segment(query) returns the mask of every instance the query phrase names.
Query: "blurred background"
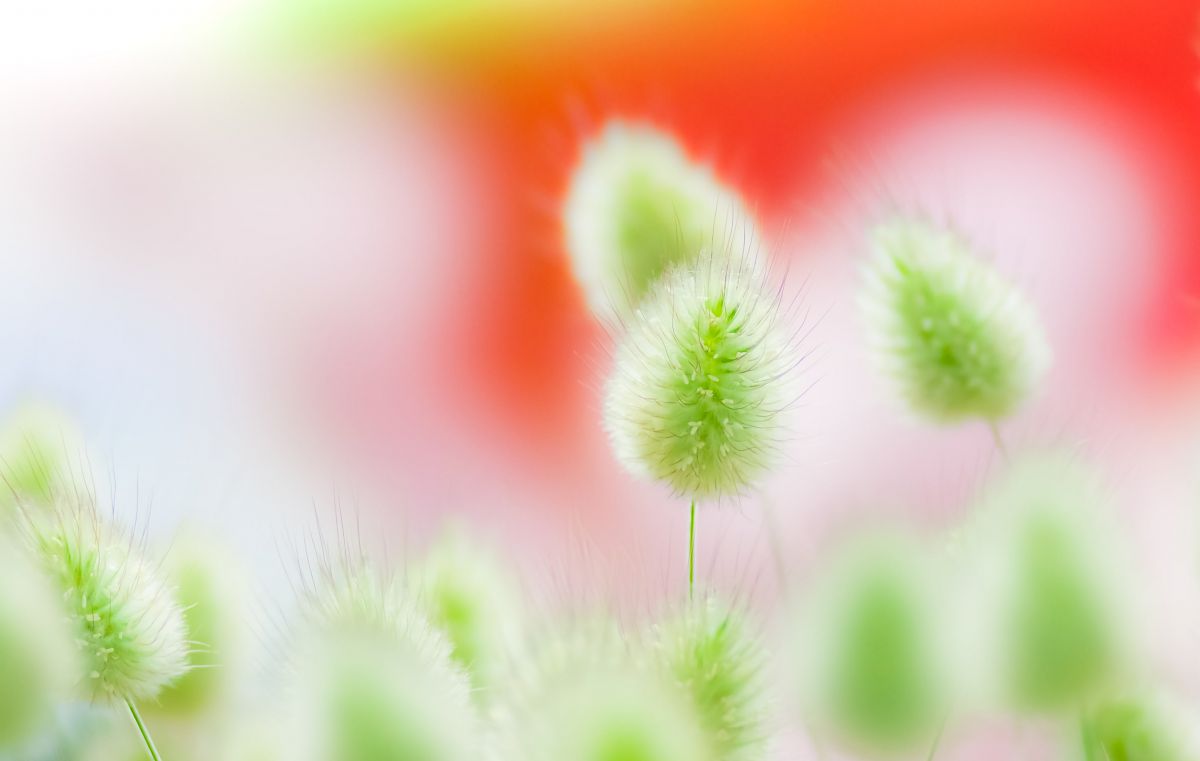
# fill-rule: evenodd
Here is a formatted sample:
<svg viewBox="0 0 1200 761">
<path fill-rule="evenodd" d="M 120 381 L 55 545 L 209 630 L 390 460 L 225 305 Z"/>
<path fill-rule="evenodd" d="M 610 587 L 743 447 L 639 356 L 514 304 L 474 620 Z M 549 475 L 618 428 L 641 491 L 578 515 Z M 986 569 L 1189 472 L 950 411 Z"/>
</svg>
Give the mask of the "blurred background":
<svg viewBox="0 0 1200 761">
<path fill-rule="evenodd" d="M 364 516 L 397 546 L 419 543 L 453 519 L 495 536 L 536 578 L 570 586 L 595 573 L 629 599 L 664 594 L 684 584 L 685 506 L 659 487 L 634 481 L 612 457 L 599 420 L 611 338 L 589 313 L 564 251 L 560 206 L 581 145 L 612 117 L 649 122 L 671 133 L 748 199 L 770 240 L 771 257 L 799 283 L 814 320 L 803 405 L 782 466 L 760 495 L 701 513 L 699 538 L 706 575 L 750 598 L 773 588 L 768 544 L 776 538 L 788 572 L 801 576 L 828 542 L 859 524 L 895 514 L 930 528 L 951 524 L 996 457 L 983 424 L 937 429 L 910 419 L 871 372 L 855 301 L 865 225 L 889 209 L 915 210 L 958 227 L 1030 296 L 1044 318 L 1056 358 L 1043 393 L 1004 429 L 1010 446 L 1068 444 L 1103 465 L 1144 572 L 1147 615 L 1163 619 L 1154 651 L 1182 679 L 1200 685 L 1192 643 L 1200 625 L 1200 524 L 1200 106 L 1196 5 L 1191 0 L 946 2 L 935 0 L 557 3 L 550 0 L 299 0 L 9 3 L 0 30 L 0 414 L 33 399 L 59 407 L 77 424 L 128 513 L 150 514 L 150 533 L 164 537 L 189 524 L 225 536 L 270 591 L 280 583 L 278 536 L 332 510 Z"/>
</svg>

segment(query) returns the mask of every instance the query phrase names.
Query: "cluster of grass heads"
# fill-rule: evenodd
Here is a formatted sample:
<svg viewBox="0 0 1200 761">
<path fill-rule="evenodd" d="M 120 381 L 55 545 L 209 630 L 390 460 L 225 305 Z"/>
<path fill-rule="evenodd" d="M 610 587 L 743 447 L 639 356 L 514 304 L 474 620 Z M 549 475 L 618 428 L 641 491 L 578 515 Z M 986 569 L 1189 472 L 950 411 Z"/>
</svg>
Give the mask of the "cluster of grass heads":
<svg viewBox="0 0 1200 761">
<path fill-rule="evenodd" d="M 585 614 L 545 610 L 502 556 L 460 530 L 392 566 L 344 540 L 318 537 L 295 553 L 290 601 L 270 600 L 277 632 L 261 635 L 266 667 L 252 670 L 246 656 L 247 584 L 218 544 L 189 537 L 162 559 L 112 519 L 69 463 L 78 439 L 64 419 L 44 410 L 22 412 L 0 434 L 0 459 L 7 486 L 0 508 L 0 758 L 134 761 L 149 758 L 273 761 L 764 761 L 783 753 L 776 740 L 787 726 L 803 726 L 821 747 L 863 758 L 934 758 L 945 733 L 981 714 L 1006 716 L 1015 725 L 1033 718 L 1061 729 L 1063 757 L 1100 761 L 1181 761 L 1198 756 L 1188 732 L 1198 719 L 1151 677 L 1133 631 L 1120 531 L 1102 480 L 1082 459 L 1053 451 L 1000 453 L 1003 466 L 950 531 L 966 551 L 946 553 L 944 537 L 878 526 L 838 543 L 776 606 L 734 604 L 694 578 L 697 504 L 713 507 L 752 494 L 772 468 L 787 436 L 804 334 L 762 252 L 757 225 L 738 196 L 663 131 L 614 122 L 585 148 L 564 209 L 568 250 L 591 307 L 613 330 L 613 362 L 605 393 L 604 421 L 617 461 L 689 506 L 689 594 L 633 621 L 602 606 Z M 998 424 L 1034 394 L 1051 355 L 1034 309 L 961 235 L 918 219 L 896 217 L 874 227 L 859 301 L 883 374 L 911 413 L 937 423 L 986 422 L 1001 448 Z M 121 733 L 102 720 L 119 705 L 133 718 Z"/>
</svg>

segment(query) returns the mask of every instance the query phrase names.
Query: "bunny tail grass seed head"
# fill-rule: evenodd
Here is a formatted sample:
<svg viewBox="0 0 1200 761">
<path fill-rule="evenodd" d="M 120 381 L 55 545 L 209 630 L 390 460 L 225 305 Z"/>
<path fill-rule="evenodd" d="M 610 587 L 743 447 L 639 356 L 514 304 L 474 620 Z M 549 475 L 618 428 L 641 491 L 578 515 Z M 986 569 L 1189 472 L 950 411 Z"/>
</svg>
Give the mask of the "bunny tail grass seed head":
<svg viewBox="0 0 1200 761">
<path fill-rule="evenodd" d="M 310 761 L 380 761 L 386 758 L 407 761 L 475 761 L 478 757 L 478 724 L 468 697 L 449 671 L 427 661 L 415 651 L 385 639 L 359 636 L 341 629 L 321 641 L 301 666 L 295 691 L 298 703 L 293 741 L 298 743 L 289 757 Z"/>
<path fill-rule="evenodd" d="M 880 533 L 861 538 L 839 552 L 817 582 L 803 611 L 804 617 L 794 638 L 798 645 L 802 689 L 820 721 L 852 745 L 874 751 L 901 751 L 930 746 L 945 712 L 945 667 L 938 661 L 942 648 L 937 636 L 933 571 L 926 566 L 926 554 L 918 543 L 903 535 Z"/>
<path fill-rule="evenodd" d="M 777 293 L 755 269 L 742 262 L 707 257 L 669 271 L 653 288 L 639 308 L 635 320 L 616 348 L 613 372 L 606 386 L 605 423 L 615 454 L 633 473 L 663 482 L 683 496 L 700 499 L 734 496 L 752 488 L 772 465 L 785 427 L 784 414 L 796 396 L 792 376 L 800 361 L 792 336 L 784 327 Z"/>
<path fill-rule="evenodd" d="M 343 558 L 310 570 L 304 577 L 314 581 L 300 591 L 299 610 L 289 634 L 293 639 L 289 648 L 296 668 L 329 648 L 329 642 L 345 643 L 359 641 L 365 644 L 380 643 L 440 674 L 440 681 L 453 687 L 464 702 L 470 699 L 470 682 L 468 676 L 454 660 L 452 646 L 445 636 L 437 630 L 401 580 L 393 573 L 381 570 L 364 558 Z"/>
<path fill-rule="evenodd" d="M 187 636 L 190 643 L 189 671 L 164 689 L 157 700 L 147 705 L 149 711 L 183 716 L 223 706 L 234 689 L 234 678 L 245 659 L 246 637 L 241 625 L 245 615 L 245 589 L 247 580 L 240 570 L 237 560 L 218 542 L 195 535 L 189 535 L 174 542 L 164 570 L 177 589 L 176 597 L 183 609 Z"/>
<path fill-rule="evenodd" d="M 981 546 L 972 553 L 982 572 L 972 595 L 983 608 L 979 617 L 982 635 L 976 639 L 978 652 L 992 651 L 996 672 L 990 680 L 993 691 L 1019 710 L 1034 712 L 1070 711 L 1115 685 L 1130 665 L 1131 633 L 1123 623 L 1132 619 L 1121 584 L 1128 577 L 1108 499 L 1095 474 L 1071 457 L 1046 453 L 1023 456 L 986 494 L 981 515 L 986 522 L 979 530 Z"/>
<path fill-rule="evenodd" d="M 615 626 L 601 623 L 595 627 L 573 628 L 542 639 L 529 649 L 529 657 L 518 663 L 510 689 L 495 711 L 496 734 L 493 743 L 498 761 L 635 761 L 718 761 L 698 716 L 686 695 L 656 670 L 635 659 Z"/>
<path fill-rule="evenodd" d="M 53 704 L 66 696 L 76 675 L 76 654 L 68 627 L 57 604 L 57 598 L 45 580 L 17 547 L 0 538 L 0 757 L 4 757 L 4 751 L 19 747 L 50 720 Z"/>
<path fill-rule="evenodd" d="M 499 559 L 477 544 L 468 540 L 460 531 L 447 534 L 432 547 L 415 573 L 419 599 L 432 624 L 444 634 L 451 645 L 453 658 L 469 675 L 481 698 L 495 688 L 498 673 L 517 646 L 523 632 L 524 604 L 516 581 Z"/>
<path fill-rule="evenodd" d="M 766 757 L 767 721 L 767 657 L 759 640 L 741 616 L 710 598 L 688 605 L 680 614 L 654 628 L 655 655 L 667 678 L 677 684 L 690 699 L 719 761 L 756 761 Z"/>
<path fill-rule="evenodd" d="M 702 727 L 682 696 L 647 673 L 633 671 L 594 673 L 588 679 L 561 686 L 553 695 L 530 729 L 526 754 L 512 757 L 530 761 L 557 761 L 568 758 L 583 761 L 676 761 L 681 760 L 716 761 L 717 756 L 708 745 Z"/>
<path fill-rule="evenodd" d="M 294 701 L 289 713 L 295 724 L 293 757 L 314 761 L 371 761 L 396 758 L 417 761 L 454 761 L 475 758 L 477 729 L 468 677 L 452 659 L 451 643 L 433 626 L 398 576 L 379 569 L 365 557 L 332 551 L 322 545 L 315 550 L 321 561 L 301 574 L 305 584 L 300 592 L 299 609 L 293 622 L 290 646 Z"/>
<path fill-rule="evenodd" d="M 721 184 L 710 169 L 690 159 L 674 138 L 649 126 L 613 120 L 584 148 L 582 158 L 571 179 L 563 211 L 567 246 L 575 274 L 594 313 L 605 320 L 628 318 L 655 281 L 672 265 L 693 262 L 704 250 L 731 257 L 758 250 L 758 236 L 755 223 L 737 193 Z"/>
<path fill-rule="evenodd" d="M 1161 695 L 1139 694 L 1103 700 L 1086 712 L 1083 728 L 1083 753 L 1075 755 L 1087 759 L 1121 759 L 1153 761 L 1181 761 L 1197 758 L 1200 748 L 1195 705 L 1188 711 L 1182 704 Z"/>
<path fill-rule="evenodd" d="M 0 513 L 14 506 L 18 501 L 27 506 L 50 505 L 57 493 L 68 491 L 72 465 L 84 450 L 83 438 L 74 425 L 63 413 L 48 405 L 31 402 L 19 407 L 0 424 Z"/>
<path fill-rule="evenodd" d="M 973 252 L 967 241 L 954 232 L 916 219 L 898 218 L 877 226 L 870 235 L 874 256 L 867 266 L 861 303 L 881 367 L 898 385 L 899 393 L 915 412 L 944 423 L 975 417 L 995 421 L 1007 416 L 1029 397 L 1049 367 L 1051 354 L 1037 315 L 1023 295 Z"/>
<path fill-rule="evenodd" d="M 30 545 L 65 606 L 82 659 L 80 691 L 93 700 L 123 700 L 141 701 L 155 698 L 163 688 L 188 671 L 188 647 L 182 610 L 172 589 L 160 573 L 157 563 L 144 556 L 134 540 L 100 517 L 91 501 L 57 503 L 52 514 L 32 516 L 25 522 Z"/>
</svg>

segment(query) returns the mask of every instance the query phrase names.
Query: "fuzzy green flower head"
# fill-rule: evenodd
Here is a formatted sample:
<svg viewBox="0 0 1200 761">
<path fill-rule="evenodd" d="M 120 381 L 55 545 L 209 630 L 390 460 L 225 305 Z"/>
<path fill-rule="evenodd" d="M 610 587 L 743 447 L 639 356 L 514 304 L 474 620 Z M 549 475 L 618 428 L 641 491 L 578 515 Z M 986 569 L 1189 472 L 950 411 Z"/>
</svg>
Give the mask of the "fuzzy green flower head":
<svg viewBox="0 0 1200 761">
<path fill-rule="evenodd" d="M 987 609 L 982 617 L 984 631 L 994 633 L 995 643 L 980 639 L 980 653 L 995 647 L 996 687 L 1017 709 L 1039 712 L 1073 709 L 1112 685 L 1128 665 L 1129 633 L 1123 623 L 1131 618 L 1122 602 L 1123 557 L 1115 540 L 1108 500 L 1095 475 L 1070 457 L 1042 454 L 1021 459 L 992 487 L 985 500 L 984 515 L 992 520 L 981 529 L 983 544 L 974 554 L 984 569 L 974 595 Z"/>
<path fill-rule="evenodd" d="M 495 715 L 497 731 L 493 744 L 497 759 L 504 761 L 559 761 L 566 758 L 581 761 L 718 761 L 704 728 L 688 697 L 655 670 L 637 661 L 614 628 L 601 627 L 563 632 L 560 637 L 541 642 L 515 679 L 507 701 L 497 707 Z"/>
<path fill-rule="evenodd" d="M 753 761 L 765 758 L 768 709 L 766 703 L 769 690 L 766 654 L 759 639 L 741 616 L 711 598 L 690 605 L 680 614 L 655 627 L 654 648 L 657 660 L 667 676 L 689 697 L 719 761 Z"/>
<path fill-rule="evenodd" d="M 0 676 L 0 754 L 22 745 L 49 720 L 53 704 L 67 695 L 76 671 L 75 652 L 68 627 L 57 604 L 56 596 L 42 577 L 19 549 L 0 538 Z"/>
<path fill-rule="evenodd" d="M 59 502 L 53 515 L 33 517 L 26 522 L 27 534 L 34 553 L 64 603 L 82 661 L 80 689 L 85 696 L 99 700 L 145 700 L 155 698 L 163 688 L 187 672 L 189 651 L 182 608 L 176 603 L 175 592 L 161 575 L 158 564 L 143 555 L 135 542 L 100 517 L 90 503 L 69 505 Z"/>
<path fill-rule="evenodd" d="M 606 616 L 594 616 L 544 624 L 528 634 L 521 646 L 506 663 L 502 679 L 505 686 L 502 704 L 495 706 L 495 714 L 502 724 L 506 718 L 528 712 L 544 699 L 545 694 L 577 679 L 579 674 L 626 669 L 637 663 L 633 652 L 617 624 Z"/>
<path fill-rule="evenodd" d="M 483 547 L 456 531 L 448 534 L 432 547 L 414 574 L 420 602 L 433 625 L 443 633 L 451 644 L 453 658 L 469 675 L 475 688 L 485 690 L 496 686 L 497 675 L 518 644 L 523 632 L 524 604 L 516 582 L 503 564 Z"/>
<path fill-rule="evenodd" d="M 839 552 L 818 580 L 805 611 L 805 617 L 796 636 L 804 691 L 822 721 L 851 743 L 868 749 L 891 751 L 925 747 L 933 740 L 945 710 L 945 667 L 940 660 L 942 644 L 937 637 L 935 595 L 925 553 L 917 543 L 901 535 L 879 534 L 862 538 Z"/>
<path fill-rule="evenodd" d="M 708 167 L 693 161 L 673 137 L 649 126 L 613 120 L 583 150 L 582 160 L 573 175 L 564 206 L 566 243 L 577 279 L 583 287 L 592 312 L 604 319 L 627 319 L 660 276 L 673 265 L 694 262 L 705 250 L 729 257 L 756 251 L 759 245 L 755 222 L 736 193 L 722 184 Z"/>
<path fill-rule="evenodd" d="M 1087 712 L 1084 718 L 1084 758 L 1136 761 L 1183 761 L 1197 757 L 1197 733 L 1194 715 L 1190 716 L 1177 703 L 1155 695 L 1136 695 L 1102 701 Z"/>
<path fill-rule="evenodd" d="M 583 761 L 676 761 L 680 759 L 715 760 L 702 728 L 682 697 L 646 673 L 593 673 L 586 679 L 567 686 L 554 696 L 531 734 L 529 761 L 555 761 L 568 758 Z"/>
<path fill-rule="evenodd" d="M 19 407 L 0 425 L 0 508 L 8 507 L 16 501 L 28 504 L 49 505 L 59 493 L 67 492 L 72 464 L 84 449 L 82 437 L 70 420 L 58 410 L 48 405 L 30 402 Z"/>
<path fill-rule="evenodd" d="M 873 259 L 867 267 L 861 302 L 881 367 L 896 382 L 900 395 L 916 413 L 941 422 L 952 422 L 973 417 L 996 420 L 1011 414 L 1032 393 L 1050 365 L 1051 354 L 1037 315 L 1022 295 L 986 262 L 975 254 L 966 240 L 956 233 L 919 220 L 899 218 L 876 227 L 872 234 Z"/>
<path fill-rule="evenodd" d="M 312 761 L 370 761 L 395 758 L 416 761 L 453 761 L 475 758 L 477 726 L 471 700 L 469 679 L 452 659 L 451 645 L 428 619 L 401 577 L 379 569 L 365 557 L 330 550 L 322 545 L 315 551 L 322 560 L 305 572 L 289 650 L 297 699 L 290 712 L 297 726 L 292 738 L 300 744 L 288 755 Z"/>
<path fill-rule="evenodd" d="M 365 559 L 343 558 L 313 571 L 314 585 L 301 590 L 299 617 L 293 628 L 299 639 L 292 646 L 294 656 L 300 661 L 309 659 L 314 648 L 323 649 L 329 641 L 383 642 L 411 654 L 413 659 L 445 673 L 445 681 L 456 684 L 459 692 L 466 697 L 470 690 L 468 677 L 453 660 L 451 643 L 437 630 L 401 580 L 392 573 L 381 571 Z"/>
<path fill-rule="evenodd" d="M 177 592 L 176 597 L 183 609 L 187 636 L 192 648 L 189 654 L 189 671 L 163 690 L 157 700 L 147 706 L 150 711 L 184 715 L 219 707 L 233 690 L 235 676 L 244 659 L 246 643 L 242 623 L 245 616 L 245 579 L 235 558 L 218 542 L 192 534 L 175 541 L 166 564 L 166 571 Z"/>
<path fill-rule="evenodd" d="M 633 323 L 616 348 L 614 369 L 606 387 L 605 422 L 616 455 L 632 473 L 665 483 L 678 493 L 696 499 L 731 497 L 752 488 L 769 470 L 786 427 L 784 415 L 797 395 L 791 382 L 800 358 L 776 301 L 777 293 L 755 268 L 744 263 L 708 258 L 671 270 L 655 285 L 638 310 Z"/>
<path fill-rule="evenodd" d="M 419 653 L 393 640 L 366 639 L 343 630 L 333 634 L 303 662 L 295 689 L 297 697 L 296 729 L 291 735 L 299 744 L 288 757 L 311 761 L 473 761 L 478 758 L 478 723 L 468 698 L 450 672 L 425 660 Z"/>
</svg>

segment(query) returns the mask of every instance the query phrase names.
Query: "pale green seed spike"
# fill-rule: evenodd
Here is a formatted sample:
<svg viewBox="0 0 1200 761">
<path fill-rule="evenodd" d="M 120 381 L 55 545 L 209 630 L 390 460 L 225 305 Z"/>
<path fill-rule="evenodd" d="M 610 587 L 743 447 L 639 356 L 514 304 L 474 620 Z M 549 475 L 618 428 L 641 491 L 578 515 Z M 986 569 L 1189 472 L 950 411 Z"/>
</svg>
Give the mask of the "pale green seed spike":
<svg viewBox="0 0 1200 761">
<path fill-rule="evenodd" d="M 496 758 L 502 761 L 560 761 L 567 758 L 582 761 L 718 761 L 701 722 L 686 695 L 662 677 L 660 672 L 637 662 L 613 628 L 602 625 L 592 629 L 576 629 L 537 643 L 515 677 L 513 690 L 495 712 L 496 733 L 492 742 Z"/>
<path fill-rule="evenodd" d="M 70 492 L 71 470 L 84 450 L 82 437 L 72 422 L 58 410 L 48 405 L 30 402 L 17 408 L 0 426 L 0 512 L 19 502 L 31 507 L 35 505 L 50 505 L 58 493 Z"/>
<path fill-rule="evenodd" d="M 172 589 L 161 576 L 157 564 L 144 557 L 131 540 L 101 518 L 91 504 L 59 504 L 52 515 L 31 517 L 26 523 L 30 546 L 65 606 L 82 662 L 78 691 L 93 700 L 140 701 L 156 697 L 164 687 L 188 671 L 188 653 L 183 616 Z"/>
<path fill-rule="evenodd" d="M 1071 698 L 1095 685 L 1108 670 L 1112 645 L 1107 636 L 1100 606 L 1084 572 L 1078 567 L 1072 537 L 1055 524 L 1038 522 L 1027 526 L 1027 533 L 1022 537 L 1017 562 L 1022 566 L 1017 580 L 1019 598 L 1013 611 L 1013 688 L 1018 701 L 1034 708 L 1067 704 Z"/>
<path fill-rule="evenodd" d="M 1128 635 L 1122 623 L 1126 618 L 1119 594 L 1121 554 L 1113 544 L 1108 501 L 1095 476 L 1071 458 L 1041 454 L 1020 460 L 989 492 L 985 507 L 995 522 L 985 527 L 985 537 L 993 545 L 979 554 L 991 563 L 994 587 L 977 590 L 977 596 L 995 607 L 987 628 L 999 633 L 998 677 L 1004 692 L 1016 708 L 1028 711 L 1073 710 L 1118 679 L 1127 663 Z"/>
<path fill-rule="evenodd" d="M 502 680 L 505 686 L 502 702 L 493 709 L 501 725 L 511 716 L 529 712 L 547 692 L 579 678 L 578 674 L 626 669 L 635 663 L 633 654 L 619 628 L 614 622 L 601 615 L 549 626 L 527 636 L 519 650 L 508 660 Z"/>
<path fill-rule="evenodd" d="M 403 582 L 391 573 L 381 572 L 364 558 L 342 557 L 332 563 L 323 563 L 305 574 L 312 586 L 303 590 L 298 618 L 293 627 L 292 662 L 298 679 L 295 689 L 299 700 L 291 713 L 297 725 L 293 734 L 300 744 L 289 757 L 325 761 L 371 761 L 388 758 L 416 761 L 456 761 L 475 758 L 477 726 L 471 700 L 469 679 L 452 659 L 450 642 L 432 625 Z"/>
<path fill-rule="evenodd" d="M 765 757 L 768 732 L 766 699 L 769 688 L 766 671 L 767 659 L 761 643 L 741 616 L 711 599 L 690 605 L 679 615 L 655 628 L 654 639 L 657 659 L 667 675 L 689 696 L 719 761 L 753 761 Z"/>
<path fill-rule="evenodd" d="M 158 699 L 147 706 L 148 711 L 185 716 L 222 707 L 232 694 L 238 672 L 245 658 L 245 592 L 247 580 L 240 571 L 238 561 L 219 543 L 192 534 L 175 541 L 165 568 L 176 589 L 176 598 L 183 609 L 187 638 L 190 644 L 189 671 L 163 690 Z"/>
<path fill-rule="evenodd" d="M 783 414 L 795 395 L 790 383 L 799 359 L 778 315 L 775 292 L 754 269 L 741 263 L 708 259 L 674 269 L 652 288 L 616 349 L 614 369 L 606 388 L 605 423 L 616 455 L 633 473 L 665 483 L 682 495 L 697 499 L 733 496 L 752 488 L 773 464 L 778 442 L 785 430 Z"/>
<path fill-rule="evenodd" d="M 48 723 L 54 703 L 66 697 L 75 674 L 75 651 L 54 594 L 23 553 L 6 541 L 0 540 L 0 681 L 0 756 L 25 744 Z"/>
<path fill-rule="evenodd" d="M 297 641 L 292 645 L 295 656 L 303 660 L 312 649 L 324 647 L 324 643 L 337 638 L 347 641 L 355 638 L 392 647 L 441 674 L 444 682 L 453 685 L 464 700 L 469 699 L 470 682 L 466 674 L 453 659 L 451 643 L 437 630 L 401 580 L 391 573 L 381 571 L 364 559 L 343 559 L 335 565 L 314 569 L 316 585 L 303 591 L 298 619 L 292 629 Z"/>
<path fill-rule="evenodd" d="M 594 313 L 604 319 L 627 319 L 660 276 L 673 265 L 692 263 L 706 250 L 729 258 L 755 254 L 759 246 L 755 223 L 736 193 L 722 184 L 709 168 L 692 160 L 672 137 L 649 126 L 613 120 L 583 149 L 582 160 L 572 176 L 564 207 L 565 239 L 575 273 Z"/>
<path fill-rule="evenodd" d="M 469 675 L 480 696 L 485 698 L 496 686 L 498 674 L 518 644 L 523 632 L 524 604 L 516 583 L 502 563 L 485 548 L 469 540 L 461 532 L 450 532 L 432 547 L 414 575 L 420 601 L 434 626 L 444 634 L 451 644 L 453 658 Z"/>
<path fill-rule="evenodd" d="M 297 689 L 301 707 L 294 736 L 302 741 L 290 757 L 311 761 L 472 761 L 478 758 L 477 721 L 470 703 L 458 682 L 450 678 L 451 672 L 425 660 L 418 653 L 398 642 L 352 634 L 342 630 L 325 639 L 304 663 Z"/>
<path fill-rule="evenodd" d="M 897 384 L 899 393 L 915 412 L 942 423 L 977 417 L 992 421 L 1007 417 L 1030 396 L 1050 365 L 1050 352 L 1038 318 L 1023 296 L 971 250 L 967 241 L 954 232 L 917 220 L 899 218 L 876 227 L 870 236 L 874 255 L 866 270 L 861 301 L 881 367 Z"/>
<path fill-rule="evenodd" d="M 547 707 L 545 734 L 528 758 L 549 761 L 570 758 L 586 761 L 675 761 L 679 759 L 711 760 L 716 758 L 707 744 L 702 728 L 678 695 L 647 675 L 630 672 L 594 674 L 590 679 L 569 685 L 554 697 L 553 703 Z"/>
<path fill-rule="evenodd" d="M 1143 696 L 1132 696 L 1104 701 L 1087 712 L 1082 729 L 1085 759 L 1100 761 L 1183 761 L 1194 757 L 1195 747 L 1189 747 L 1187 727 L 1195 724 L 1195 717 L 1182 716 L 1178 707 L 1159 698 Z"/>
<path fill-rule="evenodd" d="M 829 565 L 817 583 L 797 639 L 805 687 L 820 719 L 849 743 L 878 752 L 927 748 L 937 735 L 945 710 L 945 667 L 938 661 L 941 650 L 933 625 L 937 617 L 929 569 L 925 567 L 923 551 L 915 543 L 898 536 L 875 535 L 850 545 Z"/>
</svg>

